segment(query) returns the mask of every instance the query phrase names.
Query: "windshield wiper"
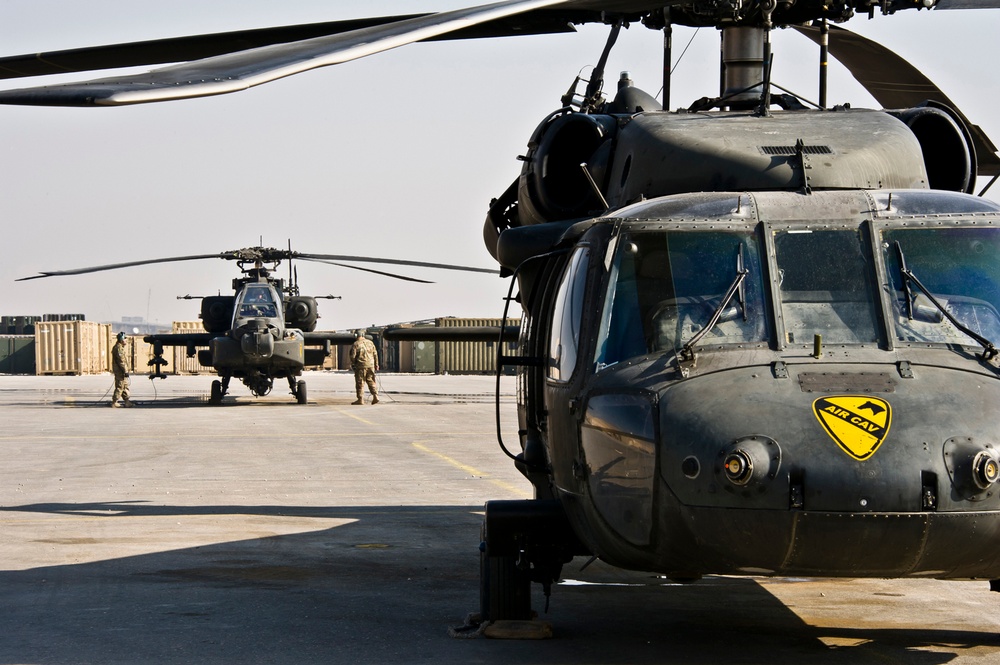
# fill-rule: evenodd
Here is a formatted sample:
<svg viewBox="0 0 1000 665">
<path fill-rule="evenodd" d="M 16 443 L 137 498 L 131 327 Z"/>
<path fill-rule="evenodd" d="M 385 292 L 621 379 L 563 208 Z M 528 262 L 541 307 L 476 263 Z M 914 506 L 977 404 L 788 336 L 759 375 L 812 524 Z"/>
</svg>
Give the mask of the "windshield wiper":
<svg viewBox="0 0 1000 665">
<path fill-rule="evenodd" d="M 748 322 L 748 315 L 745 291 L 745 285 L 743 280 L 739 281 L 737 295 L 737 300 L 741 308 L 743 321 Z M 737 273 L 746 273 L 743 256 L 743 246 L 738 244 L 737 267 Z"/>
<path fill-rule="evenodd" d="M 919 289 L 942 315 L 946 318 L 960 331 L 976 341 L 983 347 L 984 351 L 981 358 L 986 361 L 990 361 L 1000 353 L 993 343 L 988 339 L 976 333 L 958 321 L 931 293 L 920 281 L 911 270 L 906 267 L 905 258 L 899 241 L 895 241 L 895 247 L 900 266 L 900 270 L 902 277 L 904 295 L 906 300 L 907 318 L 912 321 L 914 317 L 913 304 L 914 300 L 910 286 L 910 281 Z"/>
<path fill-rule="evenodd" d="M 743 314 L 743 319 L 747 320 L 747 313 L 743 283 L 750 271 L 744 266 L 741 243 L 738 248 L 736 276 L 705 326 L 690 339 L 682 348 L 680 354 L 682 361 L 689 363 L 693 363 L 695 359 L 694 346 L 716 326 L 734 296 L 738 295 Z"/>
</svg>

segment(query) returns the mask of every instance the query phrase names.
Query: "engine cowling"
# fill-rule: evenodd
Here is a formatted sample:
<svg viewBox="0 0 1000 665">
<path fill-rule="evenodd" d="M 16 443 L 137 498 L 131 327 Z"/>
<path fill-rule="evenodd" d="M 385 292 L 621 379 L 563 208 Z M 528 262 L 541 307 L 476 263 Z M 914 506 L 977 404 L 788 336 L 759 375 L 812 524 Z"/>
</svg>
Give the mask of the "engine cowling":
<svg viewBox="0 0 1000 665">
<path fill-rule="evenodd" d="M 305 332 L 311 332 L 315 330 L 318 318 L 318 305 L 316 299 L 310 296 L 293 296 L 288 299 L 285 308 L 285 322 L 288 327 L 301 329 Z"/>
<path fill-rule="evenodd" d="M 930 188 L 973 194 L 977 169 L 976 154 L 969 131 L 959 114 L 943 104 L 929 102 L 921 106 L 890 113 L 905 123 L 916 137 L 922 150 Z"/>
<path fill-rule="evenodd" d="M 202 299 L 200 316 L 204 329 L 210 333 L 224 333 L 229 330 L 232 324 L 235 305 L 235 296 L 209 296 Z"/>
<path fill-rule="evenodd" d="M 585 164 L 598 187 L 603 188 L 611 157 L 612 141 L 617 129 L 617 121 L 614 116 L 577 113 L 567 113 L 550 119 L 540 126 L 532 140 L 518 184 L 518 212 L 520 224 L 525 225 L 586 216 L 603 212 L 605 207 L 584 173 L 581 165 Z"/>
</svg>

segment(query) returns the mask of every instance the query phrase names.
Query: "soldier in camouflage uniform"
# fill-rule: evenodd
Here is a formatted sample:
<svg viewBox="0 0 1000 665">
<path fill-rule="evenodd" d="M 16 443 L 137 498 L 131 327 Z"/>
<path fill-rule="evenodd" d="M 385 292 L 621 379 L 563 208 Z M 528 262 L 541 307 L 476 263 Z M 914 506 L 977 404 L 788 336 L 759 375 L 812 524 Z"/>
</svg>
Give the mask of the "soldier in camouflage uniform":
<svg viewBox="0 0 1000 665">
<path fill-rule="evenodd" d="M 363 403 L 363 387 L 366 382 L 372 397 L 372 404 L 379 403 L 375 378 L 375 373 L 379 368 L 377 351 L 374 343 L 359 332 L 350 352 L 351 366 L 355 374 L 357 400 L 351 404 L 359 405 Z"/>
<path fill-rule="evenodd" d="M 126 355 L 125 332 L 119 332 L 117 336 L 117 340 L 112 349 L 112 368 L 115 379 L 114 392 L 110 406 L 114 408 L 122 406 L 117 402 L 122 399 L 125 407 L 132 407 L 133 405 L 129 398 L 129 391 L 130 383 L 129 372 L 126 362 Z"/>
</svg>

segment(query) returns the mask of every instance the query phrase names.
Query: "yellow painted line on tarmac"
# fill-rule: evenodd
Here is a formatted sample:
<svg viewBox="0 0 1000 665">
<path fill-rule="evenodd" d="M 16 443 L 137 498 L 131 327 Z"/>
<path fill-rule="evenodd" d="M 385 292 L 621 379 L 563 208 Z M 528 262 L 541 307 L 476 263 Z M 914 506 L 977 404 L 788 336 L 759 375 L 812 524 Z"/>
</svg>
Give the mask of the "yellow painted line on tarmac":
<svg viewBox="0 0 1000 665">
<path fill-rule="evenodd" d="M 462 463 L 449 456 L 431 449 L 419 442 L 412 442 L 413 447 L 420 451 L 438 458 L 470 475 L 481 477 L 488 480 L 495 485 L 511 493 L 529 498 L 532 494 L 523 488 L 514 485 L 505 481 L 493 478 L 487 473 L 468 465 Z"/>
<path fill-rule="evenodd" d="M 356 420 L 365 424 L 374 426 L 376 424 L 364 418 L 349 410 L 337 409 L 337 412 L 350 417 Z"/>
</svg>

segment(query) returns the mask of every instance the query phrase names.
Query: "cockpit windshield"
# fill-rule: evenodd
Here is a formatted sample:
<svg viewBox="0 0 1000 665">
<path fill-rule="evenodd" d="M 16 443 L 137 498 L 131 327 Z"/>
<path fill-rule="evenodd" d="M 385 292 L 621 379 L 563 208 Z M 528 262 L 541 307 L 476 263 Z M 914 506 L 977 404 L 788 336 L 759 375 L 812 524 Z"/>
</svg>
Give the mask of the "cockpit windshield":
<svg viewBox="0 0 1000 665">
<path fill-rule="evenodd" d="M 881 234 L 881 244 L 891 296 L 894 331 L 897 341 L 903 343 L 916 342 L 972 345 L 984 343 L 964 333 L 951 319 L 978 336 L 994 343 L 1000 339 L 1000 229 L 983 227 L 939 228 L 902 228 L 884 229 Z M 904 268 L 910 273 L 910 279 L 903 276 Z M 929 297 L 914 281 L 930 292 Z"/>
<path fill-rule="evenodd" d="M 610 243 L 607 255 L 599 259 L 608 267 L 594 362 L 595 370 L 649 354 L 673 352 L 688 360 L 701 350 L 770 345 L 773 323 L 782 334 L 777 346 L 812 346 L 817 335 L 824 345 L 888 347 L 890 334 L 896 344 L 977 345 L 988 359 L 997 356 L 1000 339 L 1000 228 L 985 225 L 901 227 L 897 224 L 876 224 L 874 236 L 868 221 L 810 229 L 764 224 L 753 229 L 623 229 Z M 762 256 L 765 245 L 773 254 L 773 284 L 765 282 Z M 774 312 L 765 293 L 772 288 Z"/>
<path fill-rule="evenodd" d="M 247 285 L 239 308 L 238 317 L 250 317 L 273 318 L 277 316 L 277 307 L 270 288 L 264 285 Z"/>
<path fill-rule="evenodd" d="M 668 350 L 678 351 L 708 327 L 698 342 L 701 347 L 724 344 L 766 343 L 769 334 L 758 240 L 753 231 L 661 231 L 622 232 L 611 262 L 596 355 L 597 369 L 649 353 Z M 715 317 L 729 290 L 738 281 L 734 294 Z M 746 276 L 741 282 L 736 277 L 745 270 Z"/>
<path fill-rule="evenodd" d="M 821 335 L 824 344 L 867 344 L 878 342 L 878 299 L 871 259 L 872 254 L 861 226 L 838 230 L 779 230 L 774 232 L 774 243 L 781 303 L 780 309 L 787 343 L 812 345 L 815 335 Z"/>
</svg>

